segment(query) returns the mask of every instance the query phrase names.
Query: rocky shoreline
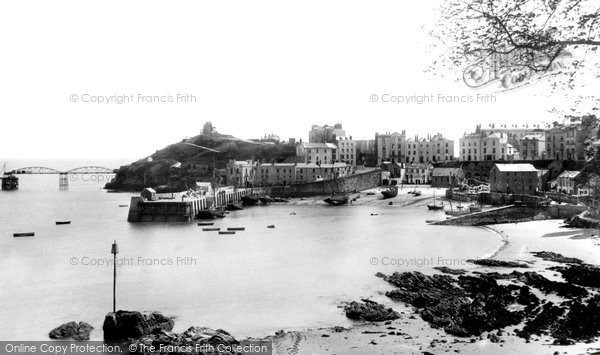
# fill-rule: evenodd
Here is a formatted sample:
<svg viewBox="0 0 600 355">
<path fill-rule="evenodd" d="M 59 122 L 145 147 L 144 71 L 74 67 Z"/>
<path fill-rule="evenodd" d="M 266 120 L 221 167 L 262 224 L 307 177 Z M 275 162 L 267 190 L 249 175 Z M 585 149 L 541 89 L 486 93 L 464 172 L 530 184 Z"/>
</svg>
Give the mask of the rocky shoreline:
<svg viewBox="0 0 600 355">
<path fill-rule="evenodd" d="M 518 348 L 543 339 L 550 345 L 592 344 L 600 335 L 600 267 L 556 253 L 543 251 L 530 253 L 536 258 L 553 264 L 531 272 L 530 264 L 496 261 L 472 262 L 493 270 L 438 268 L 439 273 L 428 275 L 417 271 L 397 272 L 390 275 L 375 274 L 394 288 L 383 294 L 397 304 L 391 308 L 369 299 L 345 302 L 341 307 L 348 318 L 358 322 L 352 328 L 338 327 L 314 329 L 298 332 L 279 331 L 275 335 L 251 340 L 271 344 L 275 354 L 302 354 L 300 343 L 304 341 L 303 350 L 342 347 L 351 353 L 376 349 L 380 352 L 388 352 L 389 347 L 426 353 L 426 349 L 444 349 L 460 352 L 471 344 L 483 342 L 505 344 L 512 343 Z M 202 327 L 191 327 L 180 333 L 173 332 L 174 320 L 157 312 L 145 313 L 130 311 L 120 311 L 106 315 L 103 330 L 106 341 L 122 341 L 126 344 L 133 344 L 139 349 L 147 349 L 151 346 L 164 349 L 170 346 L 190 346 L 204 350 L 195 354 L 209 354 L 220 345 L 230 349 L 249 340 L 238 340 L 225 330 Z M 71 322 L 52 330 L 49 337 L 57 339 L 71 338 L 77 340 L 89 339 L 90 324 Z M 421 332 L 438 332 L 436 337 L 424 343 L 410 328 L 422 320 L 430 329 L 421 328 Z M 565 280 L 560 281 L 541 275 L 549 272 Z M 160 354 L 165 352 L 138 351 L 137 353 Z"/>
</svg>

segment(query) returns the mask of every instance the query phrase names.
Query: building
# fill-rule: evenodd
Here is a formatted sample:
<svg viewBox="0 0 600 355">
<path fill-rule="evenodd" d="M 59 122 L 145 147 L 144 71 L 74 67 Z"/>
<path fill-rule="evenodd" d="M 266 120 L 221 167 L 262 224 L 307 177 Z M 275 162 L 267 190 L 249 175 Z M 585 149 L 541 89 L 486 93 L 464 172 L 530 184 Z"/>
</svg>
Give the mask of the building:
<svg viewBox="0 0 600 355">
<path fill-rule="evenodd" d="M 546 131 L 546 150 L 548 159 L 565 160 L 585 160 L 585 147 L 584 149 L 585 134 L 582 130 L 580 124 L 572 125 L 556 124 L 551 128 Z"/>
<path fill-rule="evenodd" d="M 277 135 L 273 133 L 269 133 L 271 134 L 266 134 L 261 138 L 258 140 L 261 142 L 275 143 L 279 143 L 280 141 L 280 137 Z"/>
<path fill-rule="evenodd" d="M 375 148 L 377 155 L 378 164 L 385 161 L 396 162 L 405 162 L 406 160 L 405 150 L 406 142 L 405 130 L 400 133 L 397 132 L 382 134 L 376 133 L 375 138 Z"/>
<path fill-rule="evenodd" d="M 305 143 L 297 145 L 297 156 L 299 160 L 305 163 L 326 164 L 331 164 L 335 162 L 337 155 L 337 146 L 332 143 Z"/>
<path fill-rule="evenodd" d="M 460 168 L 443 168 L 437 167 L 433 169 L 431 176 L 431 187 L 453 187 L 461 185 L 465 181 L 465 176 L 464 171 Z"/>
<path fill-rule="evenodd" d="M 563 193 L 571 195 L 578 194 L 578 189 L 576 184 L 576 180 L 582 172 L 578 171 L 572 171 L 564 170 L 557 178 L 557 186 L 556 184 L 557 191 Z"/>
<path fill-rule="evenodd" d="M 339 137 L 345 137 L 346 133 L 343 129 L 341 123 L 337 123 L 333 126 L 326 125 L 322 126 L 316 125 L 312 125 L 311 129 L 309 132 L 309 143 L 335 143 L 338 136 Z"/>
<path fill-rule="evenodd" d="M 459 160 L 464 161 L 474 161 L 489 160 L 487 161 L 514 160 L 519 159 L 519 155 L 517 149 L 512 146 L 509 142 L 508 134 L 501 132 L 486 134 L 477 131 L 476 133 L 466 134 L 459 140 Z"/>
<path fill-rule="evenodd" d="M 343 162 L 348 164 L 352 166 L 356 166 L 357 158 L 356 146 L 356 142 L 350 137 L 337 137 L 336 162 Z"/>
<path fill-rule="evenodd" d="M 454 141 L 445 138 L 442 134 L 438 134 L 424 138 L 420 138 L 417 136 L 413 139 L 407 139 L 404 130 L 402 133 L 394 132 L 395 133 L 376 134 L 375 140 L 378 162 L 380 163 L 386 161 L 395 162 L 418 163 L 425 163 L 447 161 L 454 159 Z"/>
<path fill-rule="evenodd" d="M 252 186 L 252 182 L 257 180 L 254 175 L 258 163 L 249 160 L 243 161 L 230 160 L 226 167 L 226 183 L 238 187 L 248 187 Z"/>
<path fill-rule="evenodd" d="M 296 182 L 296 164 L 292 163 L 266 163 L 258 165 L 257 169 L 256 178 L 259 186 L 285 186 Z"/>
<path fill-rule="evenodd" d="M 415 137 L 415 139 L 407 139 L 405 147 L 406 156 L 405 161 L 409 163 L 413 162 L 422 163 L 439 162 L 453 160 L 454 158 L 454 141 L 444 138 L 442 134 L 438 134 L 424 138 Z"/>
<path fill-rule="evenodd" d="M 534 194 L 538 187 L 538 170 L 531 164 L 494 164 L 490 172 L 490 191 L 493 192 L 513 194 Z"/>
<path fill-rule="evenodd" d="M 546 125 L 542 123 L 524 123 L 514 124 L 505 123 L 503 124 L 489 124 L 485 128 L 480 124 L 476 125 L 475 133 L 479 133 L 484 137 L 494 133 L 502 133 L 507 139 L 507 143 L 514 147 L 514 149 L 520 152 L 522 148 L 520 144 L 522 139 L 526 136 L 531 135 L 543 135 Z"/>
<path fill-rule="evenodd" d="M 352 166 L 344 163 L 324 164 L 319 165 L 312 163 L 300 163 L 296 165 L 296 183 L 304 183 L 325 180 L 329 180 L 335 177 L 339 178 L 347 176 L 352 173 Z"/>
<path fill-rule="evenodd" d="M 381 170 L 385 172 L 389 172 L 389 177 L 393 179 L 399 179 L 404 182 L 405 176 L 405 171 L 406 171 L 404 163 L 401 163 L 385 161 L 386 162 L 383 162 L 378 165 L 381 169 Z"/>
<path fill-rule="evenodd" d="M 406 165 L 405 179 L 405 183 L 410 184 L 430 184 L 431 173 L 433 166 L 427 163 L 411 163 Z"/>
<path fill-rule="evenodd" d="M 527 135 L 520 139 L 520 145 L 521 149 L 519 150 L 521 160 L 532 160 L 545 159 L 546 157 L 545 151 L 546 151 L 545 134 L 535 134 L 533 135 Z"/>
</svg>

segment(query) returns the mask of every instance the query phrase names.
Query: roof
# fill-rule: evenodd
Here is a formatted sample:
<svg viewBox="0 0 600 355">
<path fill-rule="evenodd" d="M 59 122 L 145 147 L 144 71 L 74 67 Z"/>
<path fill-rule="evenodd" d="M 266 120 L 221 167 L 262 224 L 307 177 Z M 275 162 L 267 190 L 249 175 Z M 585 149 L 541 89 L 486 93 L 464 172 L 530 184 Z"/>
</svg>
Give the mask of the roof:
<svg viewBox="0 0 600 355">
<path fill-rule="evenodd" d="M 145 188 L 144 191 L 147 191 L 151 193 L 156 193 L 156 191 L 152 188 Z"/>
<path fill-rule="evenodd" d="M 533 134 L 529 135 L 525 135 L 522 139 L 523 140 L 544 140 L 544 136 L 542 135 L 538 135 Z"/>
<path fill-rule="evenodd" d="M 295 166 L 298 168 L 330 168 L 334 167 L 339 168 L 348 166 L 349 165 L 345 163 L 325 164 L 321 164 L 320 166 L 315 163 L 299 163 Z"/>
<path fill-rule="evenodd" d="M 449 176 L 452 174 L 456 174 L 459 170 L 460 172 L 461 168 L 434 168 L 433 171 L 432 176 Z"/>
<path fill-rule="evenodd" d="M 428 168 L 430 165 L 431 164 L 423 163 L 413 163 L 406 166 L 408 168 Z"/>
<path fill-rule="evenodd" d="M 503 133 L 499 132 L 494 132 L 496 133 L 492 133 L 485 137 L 488 138 L 503 138 L 506 136 Z"/>
<path fill-rule="evenodd" d="M 297 164 L 291 163 L 262 163 L 264 164 L 260 164 L 259 167 L 267 167 L 271 166 L 276 167 L 292 167 L 296 165 Z"/>
<path fill-rule="evenodd" d="M 536 172 L 537 174 L 537 169 L 531 164 L 526 163 L 524 164 L 502 164 L 496 163 L 495 166 L 501 172 Z"/>
<path fill-rule="evenodd" d="M 335 144 L 331 143 L 304 143 L 304 148 L 307 149 L 314 149 L 318 148 L 331 149 L 337 149 L 337 147 Z"/>
<path fill-rule="evenodd" d="M 582 172 L 578 171 L 571 171 L 565 170 L 557 177 L 562 178 L 575 178 Z"/>
</svg>

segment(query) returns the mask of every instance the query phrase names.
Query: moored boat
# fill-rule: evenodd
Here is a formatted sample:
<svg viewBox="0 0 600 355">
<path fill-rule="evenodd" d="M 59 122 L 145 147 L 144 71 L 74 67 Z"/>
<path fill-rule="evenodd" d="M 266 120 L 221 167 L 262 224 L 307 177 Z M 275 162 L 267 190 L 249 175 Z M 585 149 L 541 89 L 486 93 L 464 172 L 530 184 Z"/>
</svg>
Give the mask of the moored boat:
<svg viewBox="0 0 600 355">
<path fill-rule="evenodd" d="M 71 223 L 71 221 L 56 221 L 55 224 L 58 225 L 66 225 Z"/>
<path fill-rule="evenodd" d="M 442 210 L 444 207 L 444 203 L 442 202 L 438 203 L 436 202 L 435 193 L 435 189 L 433 192 L 433 203 L 431 204 L 427 204 L 427 208 L 430 210 Z"/>
<path fill-rule="evenodd" d="M 35 236 L 35 233 L 33 232 L 28 232 L 26 233 L 13 233 L 13 237 L 31 237 Z"/>
</svg>

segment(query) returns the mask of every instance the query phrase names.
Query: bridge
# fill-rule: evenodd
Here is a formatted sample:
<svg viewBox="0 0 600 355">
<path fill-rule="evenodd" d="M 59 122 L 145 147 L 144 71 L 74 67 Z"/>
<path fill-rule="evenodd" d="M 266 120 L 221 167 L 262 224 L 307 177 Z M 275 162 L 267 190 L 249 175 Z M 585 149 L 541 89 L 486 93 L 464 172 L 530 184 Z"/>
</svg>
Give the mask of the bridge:
<svg viewBox="0 0 600 355">
<path fill-rule="evenodd" d="M 52 168 L 37 166 L 27 167 L 12 170 L 13 174 L 74 174 L 112 174 L 116 173 L 116 170 L 98 166 L 85 166 L 71 169 L 67 171 L 60 171 Z"/>
</svg>

